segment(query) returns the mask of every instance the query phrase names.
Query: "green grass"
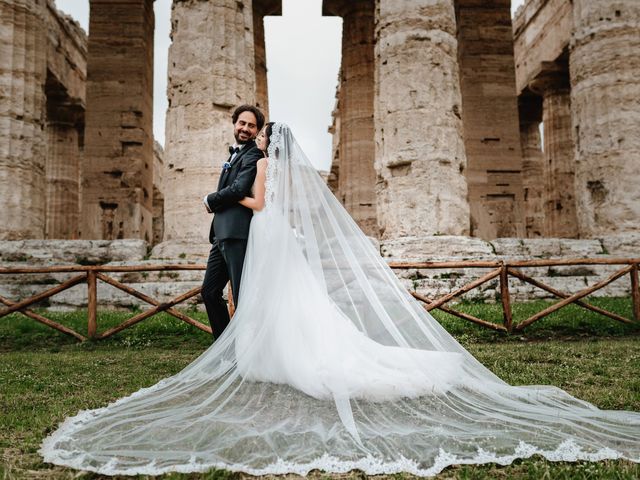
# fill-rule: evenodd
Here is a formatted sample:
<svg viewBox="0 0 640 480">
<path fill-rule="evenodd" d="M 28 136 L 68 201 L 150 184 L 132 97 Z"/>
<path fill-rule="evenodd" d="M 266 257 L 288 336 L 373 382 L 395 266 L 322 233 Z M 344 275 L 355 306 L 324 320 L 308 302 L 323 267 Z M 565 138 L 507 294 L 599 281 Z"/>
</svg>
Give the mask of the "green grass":
<svg viewBox="0 0 640 480">
<path fill-rule="evenodd" d="M 188 364 L 212 343 L 209 335 L 166 315 L 153 317 L 104 341 L 80 343 L 18 314 L 0 319 L 0 479 L 45 478 L 98 478 L 102 477 L 44 464 L 37 453 L 40 441 L 66 417 L 82 409 L 98 407 L 176 372 Z M 484 364 L 506 381 L 513 384 L 553 384 L 602 408 L 640 410 L 640 329 L 638 325 L 627 326 L 576 307 L 569 307 L 533 325 L 522 334 L 507 336 L 436 311 L 436 318 Z M 635 479 L 640 478 L 640 465 L 622 461 L 563 463 L 534 458 L 503 467 L 494 465 L 450 467 L 437 478 L 482 479 L 500 478 L 507 479 Z M 455 307 L 490 321 L 501 322 L 500 306 L 465 303 Z M 39 312 L 86 334 L 86 312 L 68 313 Z M 214 471 L 207 474 L 165 475 L 163 479 L 196 479 L 241 478 L 245 476 L 222 471 Z M 630 316 L 629 299 L 596 299 L 594 303 L 623 315 Z M 131 316 L 131 312 L 105 312 L 100 312 L 98 323 L 100 332 Z M 515 316 L 523 318 L 547 306 L 546 302 L 514 305 Z M 316 472 L 313 478 L 362 478 L 357 472 L 333 477 Z M 187 312 L 205 322 L 206 316 L 201 312 Z M 411 478 L 407 475 L 393 475 L 396 479 Z"/>
</svg>

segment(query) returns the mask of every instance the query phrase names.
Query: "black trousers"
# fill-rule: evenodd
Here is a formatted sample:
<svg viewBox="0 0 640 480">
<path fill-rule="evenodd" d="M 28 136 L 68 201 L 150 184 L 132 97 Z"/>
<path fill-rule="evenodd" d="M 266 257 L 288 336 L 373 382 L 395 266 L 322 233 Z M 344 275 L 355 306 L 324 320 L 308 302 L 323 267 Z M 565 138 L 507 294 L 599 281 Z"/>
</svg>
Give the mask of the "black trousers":
<svg viewBox="0 0 640 480">
<path fill-rule="evenodd" d="M 214 337 L 218 338 L 230 322 L 227 305 L 222 296 L 224 288 L 230 279 L 232 288 L 234 304 L 238 306 L 240 284 L 247 243 L 247 239 L 228 239 L 219 242 L 215 239 L 211 249 L 202 286 L 202 296 Z"/>
</svg>

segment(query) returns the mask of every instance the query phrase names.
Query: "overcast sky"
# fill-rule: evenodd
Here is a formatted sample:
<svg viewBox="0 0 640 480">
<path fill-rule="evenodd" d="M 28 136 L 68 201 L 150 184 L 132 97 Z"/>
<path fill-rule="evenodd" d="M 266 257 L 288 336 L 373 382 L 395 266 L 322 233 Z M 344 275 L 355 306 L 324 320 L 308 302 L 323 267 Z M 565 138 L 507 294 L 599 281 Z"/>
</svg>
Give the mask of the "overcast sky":
<svg viewBox="0 0 640 480">
<path fill-rule="evenodd" d="M 331 121 L 341 53 L 341 19 L 321 16 L 322 0 L 282 0 L 283 16 L 265 17 L 265 31 L 267 55 L 270 120 L 286 122 L 290 125 L 298 141 L 316 167 L 325 170 L 329 169 L 331 158 L 331 137 L 327 131 Z M 154 114 L 153 125 L 154 137 L 164 146 L 164 125 L 167 106 L 166 91 L 171 8 L 171 0 L 156 0 L 153 5 L 156 17 L 154 63 Z M 88 31 L 89 0 L 55 0 L 58 8 L 74 17 L 84 29 Z M 512 0 L 512 13 L 521 4 L 525 0 Z"/>
</svg>

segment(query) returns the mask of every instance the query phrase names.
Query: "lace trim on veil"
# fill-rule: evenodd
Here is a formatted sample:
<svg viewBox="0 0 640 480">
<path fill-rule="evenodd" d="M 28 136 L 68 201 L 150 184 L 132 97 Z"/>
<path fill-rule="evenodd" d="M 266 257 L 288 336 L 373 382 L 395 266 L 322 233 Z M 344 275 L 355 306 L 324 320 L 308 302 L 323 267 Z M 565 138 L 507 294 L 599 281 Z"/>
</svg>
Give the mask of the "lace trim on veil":
<svg viewBox="0 0 640 480">
<path fill-rule="evenodd" d="M 278 123 L 275 123 L 272 128 L 272 133 L 270 137 L 270 143 L 268 149 L 268 163 L 265 182 L 265 210 L 273 204 L 275 198 L 278 173 L 280 167 L 279 166 L 278 158 L 283 149 L 282 140 L 282 124 Z"/>
</svg>

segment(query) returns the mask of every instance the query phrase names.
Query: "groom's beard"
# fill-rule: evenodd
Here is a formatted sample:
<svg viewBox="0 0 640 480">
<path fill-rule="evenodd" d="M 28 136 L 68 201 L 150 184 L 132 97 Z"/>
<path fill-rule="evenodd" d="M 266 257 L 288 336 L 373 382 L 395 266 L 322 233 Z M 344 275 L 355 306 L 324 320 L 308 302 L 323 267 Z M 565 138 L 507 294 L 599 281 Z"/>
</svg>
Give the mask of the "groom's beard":
<svg viewBox="0 0 640 480">
<path fill-rule="evenodd" d="M 241 140 L 243 139 L 239 138 L 239 134 L 237 131 L 235 134 L 234 132 L 234 137 L 238 145 L 243 145 L 248 143 L 254 140 L 256 138 L 254 137 L 250 137 L 250 138 L 246 140 Z"/>
</svg>

